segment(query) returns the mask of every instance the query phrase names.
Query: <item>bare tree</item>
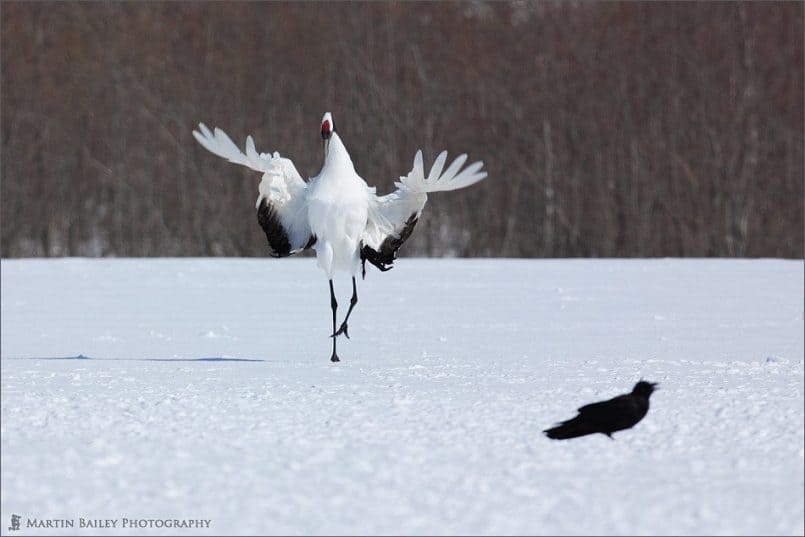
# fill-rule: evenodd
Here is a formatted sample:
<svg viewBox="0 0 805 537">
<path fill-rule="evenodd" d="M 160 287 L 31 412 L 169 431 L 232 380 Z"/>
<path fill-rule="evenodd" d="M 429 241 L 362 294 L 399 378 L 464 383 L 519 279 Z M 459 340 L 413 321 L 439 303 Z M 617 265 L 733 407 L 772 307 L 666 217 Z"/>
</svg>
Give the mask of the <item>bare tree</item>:
<svg viewBox="0 0 805 537">
<path fill-rule="evenodd" d="M 252 211 L 257 179 L 250 171 L 221 166 L 197 145 L 189 133 L 198 121 L 219 125 L 241 141 L 251 132 L 261 148 L 293 157 L 303 175 L 315 175 L 321 163 L 316 128 L 321 112 L 332 110 L 361 174 L 386 193 L 420 146 L 431 160 L 441 148 L 485 160 L 490 178 L 471 189 L 433 198 L 404 253 L 410 255 L 511 256 L 803 256 L 803 3 L 332 3 L 104 3 L 0 2 L 0 133 L 0 252 L 4 256 L 52 256 L 265 255 L 266 248 Z"/>
</svg>

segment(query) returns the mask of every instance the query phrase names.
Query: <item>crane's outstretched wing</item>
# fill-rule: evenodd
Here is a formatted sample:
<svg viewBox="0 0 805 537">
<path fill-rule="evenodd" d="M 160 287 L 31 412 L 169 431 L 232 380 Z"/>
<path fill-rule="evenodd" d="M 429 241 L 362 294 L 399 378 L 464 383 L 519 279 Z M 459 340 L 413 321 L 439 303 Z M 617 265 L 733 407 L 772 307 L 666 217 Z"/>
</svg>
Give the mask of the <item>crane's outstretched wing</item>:
<svg viewBox="0 0 805 537">
<path fill-rule="evenodd" d="M 445 171 L 444 168 L 448 154 L 444 150 L 436 159 L 427 177 L 425 176 L 422 153 L 420 149 L 416 154 L 411 172 L 394 184 L 397 190 L 385 196 L 376 197 L 374 188 L 370 188 L 368 219 L 366 228 L 362 236 L 361 253 L 362 271 L 365 278 L 365 264 L 367 260 L 383 272 L 389 270 L 397 255 L 398 250 L 411 234 L 427 200 L 427 193 L 460 189 L 471 185 L 487 177 L 486 172 L 482 172 L 483 162 L 478 161 L 461 170 L 467 159 L 467 154 L 459 155 Z"/>
<path fill-rule="evenodd" d="M 307 185 L 298 172 L 291 160 L 282 157 L 276 152 L 272 154 L 257 152 L 252 137 L 247 136 L 245 153 L 238 148 L 225 132 L 218 128 L 212 132 L 201 122 L 198 131 L 194 130 L 193 134 L 197 141 L 209 151 L 234 163 L 242 165 L 263 173 L 256 205 L 258 221 L 265 233 L 270 247 L 272 256 L 281 257 L 292 255 L 312 246 L 315 240 L 308 223 L 305 199 Z"/>
</svg>

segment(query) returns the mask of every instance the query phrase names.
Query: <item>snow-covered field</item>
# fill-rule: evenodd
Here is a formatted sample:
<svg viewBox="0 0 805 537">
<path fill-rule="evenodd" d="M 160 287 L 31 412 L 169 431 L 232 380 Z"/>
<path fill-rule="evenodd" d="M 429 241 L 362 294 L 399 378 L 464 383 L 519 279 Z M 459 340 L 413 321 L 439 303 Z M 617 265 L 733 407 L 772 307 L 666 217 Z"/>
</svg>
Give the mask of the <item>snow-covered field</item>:
<svg viewBox="0 0 805 537">
<path fill-rule="evenodd" d="M 7 534 L 11 514 L 20 514 L 23 528 L 12 535 L 156 533 L 160 530 L 121 530 L 120 518 L 188 518 L 212 520 L 210 530 L 161 530 L 177 534 L 313 533 L 452 534 L 803 534 L 803 261 L 767 260 L 402 260 L 386 275 L 370 269 L 350 324 L 351 340 L 339 339 L 340 364 L 329 363 L 330 310 L 327 283 L 313 260 L 213 259 L 103 260 L 2 260 L 2 532 Z M 632 430 L 562 442 L 546 440 L 540 430 L 572 415 L 579 405 L 626 392 L 641 377 L 662 383 L 647 417 Z M 38 531 L 24 526 L 29 519 L 75 519 L 75 528 Z M 78 517 L 118 520 L 116 530 L 80 530 Z M 348 276 L 336 282 L 343 317 L 351 293 Z"/>
</svg>

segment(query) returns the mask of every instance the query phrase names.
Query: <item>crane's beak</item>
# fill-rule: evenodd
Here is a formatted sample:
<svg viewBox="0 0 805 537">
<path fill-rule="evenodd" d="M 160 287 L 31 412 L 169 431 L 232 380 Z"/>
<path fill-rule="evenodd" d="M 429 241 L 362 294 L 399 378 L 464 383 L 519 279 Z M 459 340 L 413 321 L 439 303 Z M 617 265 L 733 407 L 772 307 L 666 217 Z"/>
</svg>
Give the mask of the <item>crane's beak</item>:
<svg viewBox="0 0 805 537">
<path fill-rule="evenodd" d="M 328 128 L 328 129 L 323 128 L 321 133 L 323 142 L 324 155 L 325 161 L 328 155 L 329 149 L 330 140 L 332 136 L 332 130 Z"/>
</svg>

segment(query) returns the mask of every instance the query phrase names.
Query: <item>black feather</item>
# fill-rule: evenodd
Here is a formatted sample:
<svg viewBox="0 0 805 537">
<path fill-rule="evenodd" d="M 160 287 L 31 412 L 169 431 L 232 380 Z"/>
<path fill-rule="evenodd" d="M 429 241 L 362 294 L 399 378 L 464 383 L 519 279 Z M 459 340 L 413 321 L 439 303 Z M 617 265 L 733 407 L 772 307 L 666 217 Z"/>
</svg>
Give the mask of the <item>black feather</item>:
<svg viewBox="0 0 805 537">
<path fill-rule="evenodd" d="M 657 384 L 640 381 L 635 386 L 631 393 L 618 396 L 610 400 L 589 404 L 579 408 L 577 417 L 564 421 L 549 429 L 543 431 L 550 439 L 569 439 L 596 433 L 604 434 L 610 437 L 612 433 L 633 427 L 643 419 L 649 410 L 649 399 Z"/>
<path fill-rule="evenodd" d="M 274 208 L 271 203 L 263 198 L 257 211 L 257 216 L 258 222 L 265 233 L 271 250 L 270 254 L 274 257 L 284 257 L 292 255 L 298 252 L 299 250 L 292 251 L 291 246 L 287 232 L 282 225 L 277 212 Z M 303 250 L 312 247 L 316 241 L 315 235 L 311 235 Z"/>
<path fill-rule="evenodd" d="M 366 273 L 365 266 L 366 261 L 368 261 L 380 270 L 384 272 L 390 270 L 397 256 L 398 251 L 402 245 L 410 236 L 418 220 L 416 213 L 413 213 L 406 222 L 403 228 L 397 236 L 389 235 L 383 242 L 377 250 L 365 245 L 361 248 L 362 275 L 364 279 Z"/>
</svg>

